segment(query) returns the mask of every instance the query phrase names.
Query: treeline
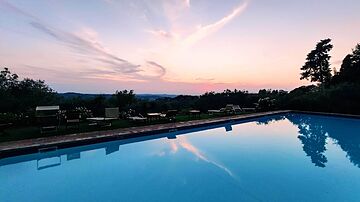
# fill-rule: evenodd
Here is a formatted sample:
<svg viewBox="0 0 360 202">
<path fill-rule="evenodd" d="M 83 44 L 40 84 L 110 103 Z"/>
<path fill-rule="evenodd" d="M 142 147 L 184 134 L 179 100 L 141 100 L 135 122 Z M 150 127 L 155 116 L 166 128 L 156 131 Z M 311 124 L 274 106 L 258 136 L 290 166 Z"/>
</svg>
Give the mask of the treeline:
<svg viewBox="0 0 360 202">
<path fill-rule="evenodd" d="M 90 99 L 85 99 L 79 96 L 71 99 L 58 99 L 61 100 L 60 106 L 64 109 L 70 109 L 79 106 L 83 106 L 93 111 L 94 115 L 102 115 L 104 107 L 119 107 L 122 112 L 131 109 L 143 114 L 151 112 L 161 112 L 169 110 L 187 111 L 190 109 L 198 109 L 205 113 L 209 109 L 219 109 L 230 103 L 236 103 L 246 107 L 254 107 L 258 100 L 258 95 L 249 93 L 246 91 L 241 91 L 235 89 L 234 91 L 226 90 L 220 93 L 208 92 L 200 96 L 184 95 L 180 95 L 173 98 L 165 97 L 154 100 L 142 99 L 137 98 L 132 90 L 128 91 L 129 90 L 117 91 L 110 98 L 100 95 Z"/>
</svg>

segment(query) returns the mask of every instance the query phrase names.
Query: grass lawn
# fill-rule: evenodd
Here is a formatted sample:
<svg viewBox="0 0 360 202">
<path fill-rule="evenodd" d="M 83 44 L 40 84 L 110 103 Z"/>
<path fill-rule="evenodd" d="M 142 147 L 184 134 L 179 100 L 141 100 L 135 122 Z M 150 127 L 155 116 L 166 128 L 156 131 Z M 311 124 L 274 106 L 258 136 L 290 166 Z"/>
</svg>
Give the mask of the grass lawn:
<svg viewBox="0 0 360 202">
<path fill-rule="evenodd" d="M 89 123 L 85 121 L 85 122 L 80 123 L 80 129 L 68 128 L 67 130 L 64 125 L 60 125 L 58 132 L 53 132 L 45 133 L 41 134 L 39 127 L 35 126 L 19 127 L 13 127 L 6 130 L 0 134 L 0 142 L 3 142 L 19 140 L 35 138 L 52 136 L 69 134 L 94 131 L 108 130 L 122 128 L 126 128 L 136 126 L 151 125 L 163 123 L 168 123 L 168 120 L 159 120 L 143 123 L 138 123 L 127 120 L 121 120 L 117 120 L 112 122 L 112 126 L 106 127 L 93 126 L 89 126 Z M 224 115 L 217 115 L 201 114 L 200 117 L 191 117 L 187 115 L 176 115 L 176 122 L 188 121 L 193 120 L 214 118 L 215 117 L 226 116 Z"/>
</svg>

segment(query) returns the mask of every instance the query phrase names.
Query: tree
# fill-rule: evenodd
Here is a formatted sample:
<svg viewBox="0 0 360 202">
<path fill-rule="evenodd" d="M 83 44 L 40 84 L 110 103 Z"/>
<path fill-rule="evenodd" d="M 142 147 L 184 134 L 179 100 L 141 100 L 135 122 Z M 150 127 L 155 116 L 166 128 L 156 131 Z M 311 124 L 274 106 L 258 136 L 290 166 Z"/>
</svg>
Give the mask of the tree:
<svg viewBox="0 0 360 202">
<path fill-rule="evenodd" d="M 330 81 L 331 77 L 331 72 L 330 65 L 329 61 L 331 57 L 328 52 L 334 47 L 331 43 L 330 45 L 331 39 L 325 39 L 323 40 L 322 40 L 317 44 L 315 49 L 310 52 L 307 56 L 306 61 L 304 65 L 301 69 L 302 71 L 300 80 L 305 79 L 310 79 L 312 83 L 313 82 L 319 82 L 323 84 L 327 84 Z"/>
<path fill-rule="evenodd" d="M 20 80 L 17 74 L 12 74 L 7 67 L 3 69 L 0 73 L 0 112 L 23 112 L 39 105 L 46 105 L 53 104 L 56 98 L 56 94 L 44 81 L 40 80 L 34 80 L 27 78 Z"/>
<path fill-rule="evenodd" d="M 360 62 L 360 43 L 356 45 L 355 49 L 353 49 L 353 53 L 352 54 L 354 63 L 359 64 Z"/>
<path fill-rule="evenodd" d="M 19 83 L 18 79 L 18 75 L 16 74 L 11 74 L 11 73 L 8 68 L 5 67 L 0 73 L 0 91 L 3 92 L 8 91 L 15 87 Z"/>
<path fill-rule="evenodd" d="M 114 105 L 118 107 L 122 110 L 126 109 L 125 108 L 130 106 L 130 105 L 135 103 L 136 99 L 135 95 L 133 91 L 134 90 L 127 91 L 129 90 L 125 90 L 121 91 L 116 91 L 116 92 L 112 97 L 112 101 L 114 104 Z"/>
<path fill-rule="evenodd" d="M 299 128 L 298 134 L 299 134 L 298 138 L 303 145 L 303 150 L 306 154 L 306 155 L 310 157 L 312 162 L 316 166 L 321 167 L 325 167 L 328 161 L 325 155 L 326 149 L 326 140 L 328 134 L 324 127 L 324 122 L 318 119 L 309 117 L 305 117 L 294 115 L 289 115 L 285 117 L 291 122 Z"/>
<path fill-rule="evenodd" d="M 353 54 L 348 54 L 344 59 L 341 66 L 339 74 L 339 82 L 344 82 L 359 83 L 360 81 L 360 44 L 357 44 L 355 48 L 352 53 Z"/>
<path fill-rule="evenodd" d="M 91 110 L 92 111 L 94 116 L 104 116 L 104 108 L 107 106 L 106 101 L 106 97 L 103 95 L 97 95 L 95 98 L 90 101 L 89 106 Z"/>
<path fill-rule="evenodd" d="M 36 106 L 45 105 L 56 104 L 56 93 L 42 80 L 34 80 L 29 78 L 25 78 L 19 82 L 17 87 L 16 89 L 12 91 L 12 95 L 16 98 L 17 105 L 20 109 L 27 110 L 30 108 L 35 108 Z"/>
</svg>

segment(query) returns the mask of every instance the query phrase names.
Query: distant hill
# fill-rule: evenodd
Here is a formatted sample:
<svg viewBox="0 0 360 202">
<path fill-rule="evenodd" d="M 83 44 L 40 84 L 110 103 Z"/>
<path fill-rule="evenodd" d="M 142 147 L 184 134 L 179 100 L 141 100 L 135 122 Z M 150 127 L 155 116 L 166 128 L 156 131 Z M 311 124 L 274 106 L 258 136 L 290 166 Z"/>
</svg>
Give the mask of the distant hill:
<svg viewBox="0 0 360 202">
<path fill-rule="evenodd" d="M 159 98 L 173 98 L 177 96 L 178 95 L 168 94 L 136 94 L 136 97 L 140 99 L 149 100 L 155 100 Z"/>
<path fill-rule="evenodd" d="M 87 94 L 71 92 L 68 92 L 64 93 L 59 93 L 59 95 L 66 99 L 70 99 L 78 97 L 80 97 L 84 99 L 91 99 L 97 96 L 101 95 L 107 97 L 105 98 L 109 98 L 113 95 L 111 94 Z M 155 100 L 159 98 L 173 98 L 177 96 L 178 95 L 168 94 L 136 94 L 136 96 L 138 99 L 149 100 Z"/>
</svg>

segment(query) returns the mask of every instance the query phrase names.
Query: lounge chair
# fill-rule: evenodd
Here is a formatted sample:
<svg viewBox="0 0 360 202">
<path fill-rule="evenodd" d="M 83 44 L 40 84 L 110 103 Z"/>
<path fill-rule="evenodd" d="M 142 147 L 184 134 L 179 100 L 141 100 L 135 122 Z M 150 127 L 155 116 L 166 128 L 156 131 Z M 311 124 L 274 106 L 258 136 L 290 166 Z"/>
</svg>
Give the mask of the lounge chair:
<svg viewBox="0 0 360 202">
<path fill-rule="evenodd" d="M 208 112 L 210 115 L 217 114 L 223 114 L 227 111 L 226 110 L 225 108 L 221 108 L 220 110 L 208 110 Z"/>
<path fill-rule="evenodd" d="M 176 120 L 177 110 L 169 110 L 165 113 L 160 114 L 160 117 L 164 119 L 166 119 L 170 121 L 174 121 Z"/>
<path fill-rule="evenodd" d="M 233 109 L 235 113 L 243 112 L 243 109 L 238 105 L 233 105 Z"/>
<path fill-rule="evenodd" d="M 37 122 L 40 128 L 40 131 L 41 133 L 53 131 L 57 132 L 58 131 L 59 121 L 58 114 L 59 116 L 59 111 L 60 107 L 58 106 L 37 106 L 36 109 L 36 116 Z"/>
<path fill-rule="evenodd" d="M 256 112 L 256 108 L 242 108 L 244 112 Z"/>
<path fill-rule="evenodd" d="M 81 120 L 80 112 L 75 110 L 70 110 L 72 111 L 67 111 L 65 112 L 65 116 L 66 130 L 68 127 L 75 126 L 78 130 L 80 127 L 80 118 Z"/>
<path fill-rule="evenodd" d="M 135 122 L 146 122 L 147 120 L 147 118 L 142 116 L 140 113 L 138 116 L 130 116 L 126 118 L 128 119 Z"/>
<path fill-rule="evenodd" d="M 190 117 L 194 118 L 198 117 L 199 119 L 201 116 L 201 111 L 199 110 L 189 110 L 188 113 Z"/>
<path fill-rule="evenodd" d="M 92 124 L 103 126 L 110 126 L 112 125 L 112 121 L 119 119 L 119 108 L 105 108 L 105 117 L 97 117 L 87 118 L 88 121 L 92 122 Z"/>
<path fill-rule="evenodd" d="M 158 113 L 157 112 L 153 113 L 147 113 L 146 116 L 149 121 L 159 120 L 161 117 L 162 113 Z"/>
<path fill-rule="evenodd" d="M 225 108 L 225 110 L 226 112 L 231 114 L 232 113 L 238 113 L 243 111 L 239 105 L 227 104 Z"/>
</svg>

